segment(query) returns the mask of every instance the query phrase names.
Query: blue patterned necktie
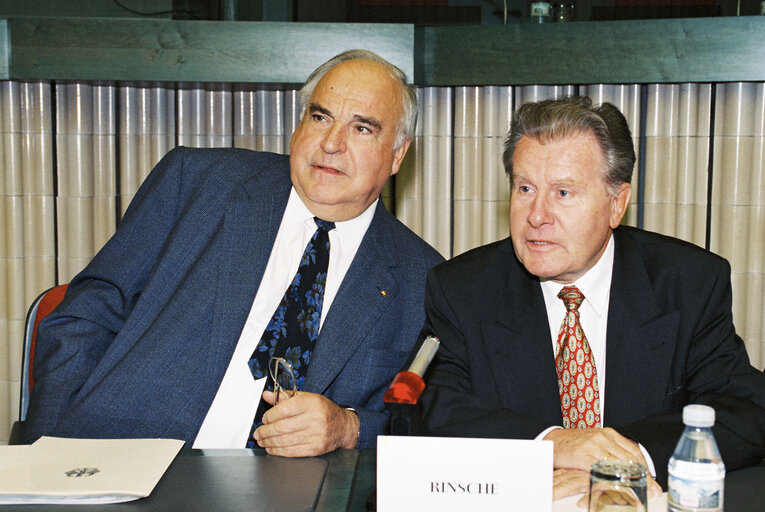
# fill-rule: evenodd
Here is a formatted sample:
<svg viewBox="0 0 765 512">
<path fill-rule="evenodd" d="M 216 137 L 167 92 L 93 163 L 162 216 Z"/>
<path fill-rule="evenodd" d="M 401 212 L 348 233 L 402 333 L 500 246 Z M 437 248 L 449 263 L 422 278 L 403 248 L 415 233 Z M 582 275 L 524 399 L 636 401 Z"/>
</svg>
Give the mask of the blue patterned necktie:
<svg viewBox="0 0 765 512">
<path fill-rule="evenodd" d="M 318 336 L 330 253 L 329 231 L 335 228 L 334 223 L 314 217 L 317 229 L 305 248 L 296 274 L 276 309 L 248 363 L 254 378 L 268 377 L 266 383 L 266 389 L 273 390 L 273 383 L 267 366 L 271 357 L 283 357 L 291 363 L 298 390 L 302 388 L 313 347 Z M 252 431 L 260 425 L 262 416 L 269 406 L 262 398 L 253 423 Z M 247 447 L 253 447 L 252 436 L 249 437 Z"/>
</svg>

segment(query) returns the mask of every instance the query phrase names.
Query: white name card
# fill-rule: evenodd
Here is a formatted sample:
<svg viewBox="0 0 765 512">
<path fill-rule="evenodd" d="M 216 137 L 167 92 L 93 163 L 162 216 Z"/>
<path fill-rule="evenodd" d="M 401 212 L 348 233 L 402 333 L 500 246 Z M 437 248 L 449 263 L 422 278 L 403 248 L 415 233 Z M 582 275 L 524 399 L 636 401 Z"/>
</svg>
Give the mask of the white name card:
<svg viewBox="0 0 765 512">
<path fill-rule="evenodd" d="M 553 443 L 549 441 L 457 438 L 379 436 L 377 446 L 377 508 L 378 512 L 407 511 L 421 512 L 430 510 L 463 512 L 467 510 L 496 511 L 521 510 L 552 511 Z"/>
</svg>

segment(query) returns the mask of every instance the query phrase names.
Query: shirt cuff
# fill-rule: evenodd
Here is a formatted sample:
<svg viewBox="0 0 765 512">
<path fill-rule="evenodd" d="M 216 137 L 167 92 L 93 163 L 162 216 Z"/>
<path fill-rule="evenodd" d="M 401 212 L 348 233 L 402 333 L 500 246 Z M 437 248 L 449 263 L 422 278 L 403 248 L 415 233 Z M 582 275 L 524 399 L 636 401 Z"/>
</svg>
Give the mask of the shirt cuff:
<svg viewBox="0 0 765 512">
<path fill-rule="evenodd" d="M 656 476 L 656 472 L 654 464 L 649 454 L 642 444 L 638 443 L 638 445 L 646 461 L 647 468 L 651 475 L 655 478 Z"/>
<path fill-rule="evenodd" d="M 553 427 L 549 427 L 540 433 L 534 440 L 536 441 L 543 440 L 543 439 L 547 434 L 553 430 L 557 429 L 561 429 L 563 427 L 557 426 L 551 426 Z"/>
</svg>

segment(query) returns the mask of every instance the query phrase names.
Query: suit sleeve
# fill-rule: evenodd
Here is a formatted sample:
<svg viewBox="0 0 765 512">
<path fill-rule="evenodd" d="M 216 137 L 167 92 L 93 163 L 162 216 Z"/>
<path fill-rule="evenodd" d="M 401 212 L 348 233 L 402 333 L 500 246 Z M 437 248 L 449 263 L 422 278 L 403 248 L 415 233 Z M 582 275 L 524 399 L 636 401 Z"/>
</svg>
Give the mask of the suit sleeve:
<svg viewBox="0 0 765 512">
<path fill-rule="evenodd" d="M 141 186 L 114 235 L 99 252 L 87 267 L 71 281 L 64 300 L 59 307 L 42 321 L 39 327 L 34 366 L 35 387 L 31 396 L 24 432 L 25 442 L 31 442 L 40 436 L 54 432 L 56 424 L 76 400 L 79 391 L 119 332 L 139 297 L 165 239 L 174 223 L 183 189 L 183 170 L 184 148 L 172 150 L 160 161 Z"/>
<path fill-rule="evenodd" d="M 370 386 L 368 392 L 363 390 L 363 386 L 358 386 L 356 391 L 360 391 L 365 398 L 358 405 L 353 407 L 360 420 L 360 430 L 357 445 L 357 449 L 376 448 L 377 436 L 389 433 L 390 414 L 383 402 L 383 395 L 387 390 L 397 370 L 401 369 L 419 329 L 423 322 L 423 298 L 426 272 L 435 265 L 442 262 L 443 258 L 423 242 L 418 240 L 413 247 L 419 247 L 401 275 L 406 285 L 406 297 L 397 301 L 400 307 L 388 315 L 386 322 L 390 324 L 393 331 L 390 336 L 384 336 L 385 344 L 384 354 L 385 364 L 380 364 L 383 354 L 377 354 L 374 359 L 376 368 L 364 375 L 356 377 L 356 382 L 364 382 Z M 341 403 L 351 403 L 355 398 L 348 396 L 348 402 Z M 380 375 L 376 378 L 371 378 L 370 373 Z"/>
<path fill-rule="evenodd" d="M 386 411 L 377 411 L 373 409 L 354 409 L 359 418 L 360 424 L 360 430 L 357 445 L 357 449 L 376 448 L 377 436 L 386 434 L 388 429 L 389 415 Z"/>
<path fill-rule="evenodd" d="M 702 304 L 695 316 L 689 311 L 686 316 L 699 318 L 688 335 L 680 334 L 688 340 L 678 340 L 673 367 L 674 381 L 680 383 L 676 389 L 670 389 L 665 399 L 665 409 L 635 422 L 618 427 L 619 432 L 639 442 L 647 449 L 655 463 L 659 484 L 666 486 L 668 461 L 684 428 L 682 421 L 682 407 L 687 404 L 706 404 L 716 409 L 716 419 L 713 431 L 728 471 L 758 463 L 765 455 L 765 375 L 751 366 L 743 341 L 736 333 L 732 322 L 730 268 L 727 262 L 721 260 L 720 265 L 706 267 L 713 278 L 705 280 L 712 285 L 695 291 Z"/>
<path fill-rule="evenodd" d="M 387 212 L 382 202 L 378 202 L 375 213 L 329 310 L 314 351 L 303 390 L 322 394 L 340 406 L 354 408 L 361 424 L 357 448 L 376 447 L 377 436 L 388 434 L 389 413 L 382 399 L 392 380 L 405 363 L 425 319 L 423 306 L 427 272 L 433 266 L 443 261 L 442 257 L 422 239 Z"/>
<path fill-rule="evenodd" d="M 495 388 L 491 370 L 483 364 L 477 364 L 479 347 L 471 330 L 476 328 L 472 319 L 466 317 L 463 306 L 456 303 L 462 295 L 452 288 L 445 290 L 436 268 L 428 276 L 425 301 L 426 321 L 420 337 L 421 342 L 427 335 L 434 335 L 440 339 L 440 347 L 425 376 L 426 387 L 413 413 L 412 422 L 413 434 L 458 437 L 476 437 L 533 439 L 546 428 L 550 426 L 550 421 L 506 407 Z"/>
</svg>

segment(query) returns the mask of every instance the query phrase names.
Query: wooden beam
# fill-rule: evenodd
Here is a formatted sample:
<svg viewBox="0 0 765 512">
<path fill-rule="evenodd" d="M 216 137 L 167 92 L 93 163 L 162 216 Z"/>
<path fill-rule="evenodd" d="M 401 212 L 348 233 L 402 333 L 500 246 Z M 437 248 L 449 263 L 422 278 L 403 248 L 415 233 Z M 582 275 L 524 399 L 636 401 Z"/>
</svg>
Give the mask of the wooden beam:
<svg viewBox="0 0 765 512">
<path fill-rule="evenodd" d="M 10 18 L 10 40 L 12 57 L 9 78 L 16 79 L 112 80 L 247 82 L 302 83 L 318 65 L 345 49 L 364 48 L 374 51 L 398 66 L 411 78 L 414 74 L 413 61 L 414 25 L 393 24 L 299 23 L 120 19 L 94 18 L 21 18 Z"/>
<path fill-rule="evenodd" d="M 416 45 L 420 51 L 417 56 L 415 82 L 428 86 L 488 85 L 639 83 L 753 81 L 765 81 L 765 16 L 593 22 L 528 24 L 501 26 L 451 26 L 418 28 Z"/>
<path fill-rule="evenodd" d="M 426 86 L 764 81 L 765 79 L 765 16 L 620 21 L 533 25 L 416 27 L 408 24 L 379 24 L 195 21 L 100 18 L 49 18 L 27 17 L 0 19 L 0 79 L 117 80 L 301 83 L 316 66 L 345 49 L 360 47 L 375 51 L 403 69 L 416 84 Z"/>
</svg>

